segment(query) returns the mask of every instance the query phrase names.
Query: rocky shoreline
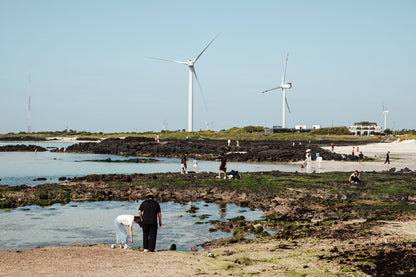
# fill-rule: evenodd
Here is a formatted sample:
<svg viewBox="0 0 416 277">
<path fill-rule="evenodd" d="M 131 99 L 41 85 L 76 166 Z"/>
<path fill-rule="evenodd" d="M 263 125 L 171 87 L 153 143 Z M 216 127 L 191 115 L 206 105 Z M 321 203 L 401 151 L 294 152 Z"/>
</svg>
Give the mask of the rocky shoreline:
<svg viewBox="0 0 416 277">
<path fill-rule="evenodd" d="M 323 264 L 354 271 L 381 276 L 390 276 L 402 272 L 415 272 L 416 252 L 416 240 L 401 241 L 381 231 L 375 232 L 376 228 L 382 228 L 385 222 L 413 222 L 416 217 L 416 172 L 408 170 L 397 172 L 392 171 L 385 172 L 363 172 L 366 181 L 356 185 L 347 184 L 348 172 L 332 172 L 317 174 L 274 172 L 245 173 L 240 180 L 228 179 L 217 179 L 213 173 L 194 173 L 182 175 L 178 173 L 141 174 L 121 175 L 123 174 L 93 175 L 72 179 L 69 183 L 47 184 L 30 187 L 24 185 L 15 187 L 0 186 L 0 204 L 4 209 L 33 204 L 42 206 L 73 201 L 94 201 L 113 200 L 134 201 L 145 198 L 146 194 L 153 193 L 158 201 L 174 201 L 183 203 L 191 201 L 215 202 L 219 204 L 234 203 L 244 207 L 257 208 L 265 210 L 265 217 L 255 221 L 247 221 L 242 217 L 234 218 L 224 222 L 213 222 L 212 231 L 221 230 L 233 234 L 230 238 L 201 243 L 202 247 L 212 252 L 211 257 L 223 260 L 230 267 L 224 272 L 257 264 L 270 273 L 275 272 L 265 263 L 260 261 L 258 255 L 273 255 L 270 259 L 287 251 L 304 255 L 317 266 Z M 308 272 L 304 261 L 292 264 L 303 269 Z M 255 233 L 256 239 L 246 239 L 247 233 Z M 310 241 L 316 241 L 317 246 L 309 245 Z M 227 263 L 227 257 L 233 257 L 233 261 Z M 320 247 L 311 253 L 311 247 Z M 240 252 L 246 254 L 247 258 L 241 257 Z M 269 247 L 262 250 L 266 242 Z M 225 250 L 221 247 L 230 247 Z"/>
<path fill-rule="evenodd" d="M 42 152 L 47 151 L 47 149 L 40 146 L 34 145 L 23 145 L 20 144 L 16 145 L 10 145 L 0 146 L 0 152 L 38 152 L 36 151 Z"/>
<path fill-rule="evenodd" d="M 325 160 L 355 160 L 358 158 L 351 155 L 343 156 L 321 148 L 323 145 L 327 146 L 331 143 L 327 141 L 272 141 L 268 140 L 246 141 L 239 141 L 239 146 L 237 146 L 236 141 L 232 141 L 229 147 L 228 142 L 224 140 L 201 140 L 191 139 L 187 140 L 171 139 L 163 140 L 156 144 L 152 138 L 138 137 L 128 137 L 126 138 L 112 138 L 106 139 L 98 143 L 92 142 L 80 143 L 69 146 L 66 150 L 68 152 L 121 155 L 128 156 L 165 157 L 181 157 L 184 153 L 188 153 L 190 158 L 201 160 L 218 160 L 220 153 L 226 153 L 228 160 L 239 162 L 292 162 L 304 160 L 305 156 L 306 150 L 310 148 L 312 155 L 312 159 L 315 159 L 317 152 Z M 337 145 L 347 145 L 352 144 L 352 142 L 337 142 Z M 365 142 L 354 142 L 355 145 Z"/>
</svg>

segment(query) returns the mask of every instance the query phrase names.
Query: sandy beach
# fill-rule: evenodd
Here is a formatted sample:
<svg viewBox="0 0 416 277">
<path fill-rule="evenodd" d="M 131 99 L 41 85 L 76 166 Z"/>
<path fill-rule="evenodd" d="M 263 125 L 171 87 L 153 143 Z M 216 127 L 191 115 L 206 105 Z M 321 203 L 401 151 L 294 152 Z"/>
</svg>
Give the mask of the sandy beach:
<svg viewBox="0 0 416 277">
<path fill-rule="evenodd" d="M 311 171 L 321 172 L 338 171 L 352 171 L 356 170 L 363 171 L 380 171 L 389 170 L 392 168 L 399 170 L 406 168 L 406 167 L 412 170 L 416 170 L 416 140 L 408 140 L 401 142 L 397 141 L 390 143 L 376 143 L 359 146 L 359 150 L 367 157 L 375 159 L 374 161 L 362 162 L 364 163 L 341 161 L 322 161 L 320 169 L 316 161 L 312 161 L 312 166 Z M 352 151 L 352 146 L 335 146 L 335 153 L 350 155 Z M 387 151 L 390 151 L 390 165 L 384 163 Z M 331 150 L 331 146 L 327 146 L 323 149 Z M 354 155 L 357 155 L 356 150 Z M 300 165 L 302 163 L 296 163 Z"/>
</svg>

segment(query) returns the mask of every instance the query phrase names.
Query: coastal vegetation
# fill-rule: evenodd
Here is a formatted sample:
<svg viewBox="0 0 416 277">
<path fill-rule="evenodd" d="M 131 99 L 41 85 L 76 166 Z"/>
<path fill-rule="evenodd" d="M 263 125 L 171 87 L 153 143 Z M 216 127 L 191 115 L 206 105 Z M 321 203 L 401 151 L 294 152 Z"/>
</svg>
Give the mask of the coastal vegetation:
<svg viewBox="0 0 416 277">
<path fill-rule="evenodd" d="M 62 137 L 75 137 L 86 140 L 95 140 L 108 138 L 129 137 L 134 137 L 138 136 L 143 137 L 154 138 L 157 134 L 162 139 L 203 139 L 226 140 L 230 139 L 235 140 L 299 140 L 306 141 L 311 140 L 315 141 L 320 140 L 326 140 L 343 141 L 347 140 L 360 141 L 381 141 L 386 139 L 390 139 L 390 136 L 384 137 L 358 137 L 351 135 L 346 127 L 340 127 L 324 128 L 313 131 L 309 133 L 303 133 L 298 130 L 290 129 L 284 133 L 266 133 L 264 127 L 260 126 L 246 126 L 244 127 L 234 127 L 226 130 L 216 131 L 207 130 L 205 131 L 186 132 L 181 130 L 171 131 L 173 130 L 162 130 L 158 132 L 151 131 L 145 132 L 106 133 L 100 132 L 93 132 L 70 130 L 27 133 L 23 132 L 17 133 L 0 134 L 0 140 L 7 138 L 15 138 L 30 137 L 35 139 L 44 140 L 47 138 Z M 407 132 L 400 132 L 400 135 L 412 134 L 412 130 L 407 130 Z"/>
</svg>

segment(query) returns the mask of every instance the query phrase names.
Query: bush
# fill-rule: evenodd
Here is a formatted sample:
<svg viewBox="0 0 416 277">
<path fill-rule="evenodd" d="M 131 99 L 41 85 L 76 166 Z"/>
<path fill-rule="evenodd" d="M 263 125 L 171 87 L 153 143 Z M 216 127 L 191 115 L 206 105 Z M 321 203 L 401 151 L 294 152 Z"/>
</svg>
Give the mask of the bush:
<svg viewBox="0 0 416 277">
<path fill-rule="evenodd" d="M 257 132 L 259 133 L 263 132 L 263 129 L 265 129 L 261 126 L 245 126 L 247 127 L 243 127 L 242 130 L 243 133 L 253 133 Z"/>
<path fill-rule="evenodd" d="M 334 135 L 352 135 L 352 134 L 347 127 L 333 127 L 331 128 L 322 128 L 311 131 L 311 134 L 320 135 L 329 135 L 327 134 Z"/>
</svg>

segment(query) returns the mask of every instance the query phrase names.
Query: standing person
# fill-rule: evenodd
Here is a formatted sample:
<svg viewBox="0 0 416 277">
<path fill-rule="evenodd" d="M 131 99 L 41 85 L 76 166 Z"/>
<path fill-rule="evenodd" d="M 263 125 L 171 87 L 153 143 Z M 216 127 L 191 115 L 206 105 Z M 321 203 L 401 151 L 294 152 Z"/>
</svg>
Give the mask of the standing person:
<svg viewBox="0 0 416 277">
<path fill-rule="evenodd" d="M 359 150 L 359 146 L 357 146 L 356 149 L 357 155 L 360 151 Z"/>
<path fill-rule="evenodd" d="M 359 155 L 359 164 L 361 165 L 363 162 L 364 156 L 362 152 L 362 150 Z"/>
<path fill-rule="evenodd" d="M 156 138 L 156 142 L 159 143 L 160 142 L 159 135 L 157 135 Z"/>
<path fill-rule="evenodd" d="M 236 140 L 236 146 L 238 150 L 240 147 L 239 140 Z"/>
<path fill-rule="evenodd" d="M 389 150 L 386 154 L 386 158 L 384 164 L 388 163 L 389 165 L 390 163 L 390 152 Z"/>
<path fill-rule="evenodd" d="M 183 173 L 187 174 L 187 158 L 188 154 L 187 152 L 183 154 L 181 160 L 181 174 L 185 174 Z"/>
<path fill-rule="evenodd" d="M 222 153 L 220 157 L 221 162 L 220 163 L 219 171 L 218 176 L 217 178 L 221 178 L 221 171 L 225 172 L 224 173 L 224 179 L 226 179 L 226 173 L 227 163 L 227 159 L 224 153 Z"/>
<path fill-rule="evenodd" d="M 228 147 L 231 147 L 231 141 L 232 140 L 228 139 Z"/>
<path fill-rule="evenodd" d="M 124 245 L 124 249 L 128 249 L 130 247 L 127 243 L 127 232 L 126 227 L 128 226 L 129 227 L 130 235 L 130 241 L 132 245 L 133 243 L 133 230 L 132 228 L 133 222 L 139 224 L 140 218 L 140 217 L 132 215 L 119 215 L 114 219 L 117 242 L 120 246 L 120 249 L 123 249 L 123 245 Z"/>
<path fill-rule="evenodd" d="M 334 153 L 334 143 L 331 143 L 331 152 Z"/>
<path fill-rule="evenodd" d="M 142 221 L 143 237 L 143 246 L 145 252 L 154 252 L 156 244 L 158 224 L 157 223 L 157 219 L 159 219 L 159 226 L 162 227 L 161 212 L 159 203 L 155 201 L 153 195 L 148 195 L 145 201 L 140 204 L 139 211 L 139 215 Z"/>
<path fill-rule="evenodd" d="M 352 151 L 352 155 L 354 158 L 355 152 L 355 147 L 353 145 Z"/>
<path fill-rule="evenodd" d="M 307 148 L 306 153 L 307 169 L 310 169 L 311 167 L 311 158 L 312 160 L 311 155 L 311 151 L 312 150 L 308 149 Z"/>
</svg>

